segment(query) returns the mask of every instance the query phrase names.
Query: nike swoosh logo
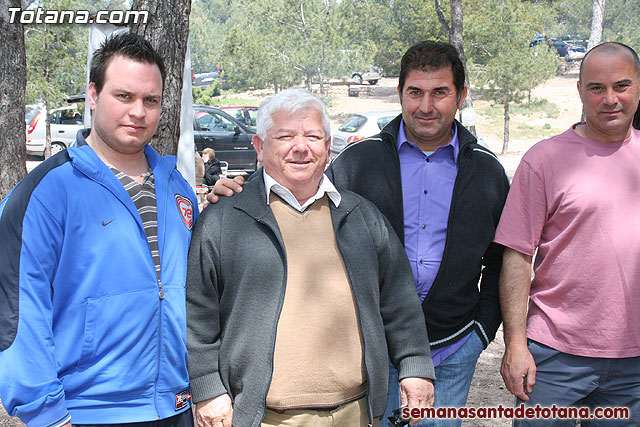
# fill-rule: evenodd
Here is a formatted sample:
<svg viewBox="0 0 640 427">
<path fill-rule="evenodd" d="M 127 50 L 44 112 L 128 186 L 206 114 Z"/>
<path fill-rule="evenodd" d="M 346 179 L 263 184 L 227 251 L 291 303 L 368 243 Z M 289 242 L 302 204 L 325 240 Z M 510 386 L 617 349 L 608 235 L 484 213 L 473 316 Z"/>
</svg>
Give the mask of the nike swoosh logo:
<svg viewBox="0 0 640 427">
<path fill-rule="evenodd" d="M 112 220 L 105 222 L 103 219 L 102 224 L 102 226 L 106 226 L 115 220 L 113 218 Z"/>
</svg>

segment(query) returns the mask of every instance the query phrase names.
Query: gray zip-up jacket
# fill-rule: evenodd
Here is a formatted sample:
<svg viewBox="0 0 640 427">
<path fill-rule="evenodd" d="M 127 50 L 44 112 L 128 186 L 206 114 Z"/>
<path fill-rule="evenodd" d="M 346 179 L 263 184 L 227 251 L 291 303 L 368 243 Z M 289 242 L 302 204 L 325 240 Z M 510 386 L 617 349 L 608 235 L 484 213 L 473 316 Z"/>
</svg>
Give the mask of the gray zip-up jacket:
<svg viewBox="0 0 640 427">
<path fill-rule="evenodd" d="M 286 287 L 286 252 L 276 220 L 267 202 L 261 170 L 259 177 L 247 183 L 242 193 L 206 208 L 195 225 L 189 256 L 187 280 L 187 330 L 188 364 L 193 402 L 198 402 L 228 393 L 233 401 L 233 426 L 238 427 L 258 427 L 263 419 L 266 408 L 266 397 L 272 376 L 276 331 Z M 364 344 L 364 361 L 368 384 L 369 418 L 381 416 L 386 402 L 388 377 L 388 353 L 399 372 L 400 378 L 415 377 L 435 379 L 424 321 L 409 265 L 403 247 L 386 219 L 370 202 L 351 192 L 340 190 L 342 198 L 339 208 L 330 203 L 337 245 L 343 258 L 354 295 Z"/>
</svg>

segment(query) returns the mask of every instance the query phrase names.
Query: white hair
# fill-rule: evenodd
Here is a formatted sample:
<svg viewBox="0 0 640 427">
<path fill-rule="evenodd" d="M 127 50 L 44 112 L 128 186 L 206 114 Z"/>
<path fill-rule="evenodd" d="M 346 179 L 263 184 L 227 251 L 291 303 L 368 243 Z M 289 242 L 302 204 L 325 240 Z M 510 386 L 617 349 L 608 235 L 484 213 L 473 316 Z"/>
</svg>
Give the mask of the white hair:
<svg viewBox="0 0 640 427">
<path fill-rule="evenodd" d="M 329 115 L 323 101 L 305 89 L 297 88 L 290 88 L 265 99 L 260 105 L 258 111 L 256 124 L 258 138 L 265 140 L 267 136 L 267 132 L 273 124 L 273 115 L 278 112 L 283 111 L 287 113 L 292 114 L 307 108 L 314 108 L 321 114 L 327 141 L 331 135 Z"/>
</svg>

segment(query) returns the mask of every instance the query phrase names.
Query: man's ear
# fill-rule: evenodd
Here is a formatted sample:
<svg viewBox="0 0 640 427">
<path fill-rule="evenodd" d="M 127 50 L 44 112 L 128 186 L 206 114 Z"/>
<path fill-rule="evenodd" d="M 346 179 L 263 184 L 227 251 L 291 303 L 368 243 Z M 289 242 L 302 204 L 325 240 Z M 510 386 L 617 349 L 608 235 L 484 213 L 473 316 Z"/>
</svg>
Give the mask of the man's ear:
<svg viewBox="0 0 640 427">
<path fill-rule="evenodd" d="M 94 82 L 90 82 L 87 88 L 87 101 L 89 102 L 90 110 L 94 111 L 97 103 L 97 99 L 98 95 L 96 87 Z"/>
<path fill-rule="evenodd" d="M 264 141 L 256 134 L 254 134 L 252 138 L 252 143 L 257 154 L 257 159 L 259 162 L 263 162 L 263 155 Z"/>
<path fill-rule="evenodd" d="M 467 86 L 465 85 L 464 85 L 459 97 L 457 105 L 458 109 L 461 109 L 464 102 L 467 96 L 468 90 Z"/>
</svg>

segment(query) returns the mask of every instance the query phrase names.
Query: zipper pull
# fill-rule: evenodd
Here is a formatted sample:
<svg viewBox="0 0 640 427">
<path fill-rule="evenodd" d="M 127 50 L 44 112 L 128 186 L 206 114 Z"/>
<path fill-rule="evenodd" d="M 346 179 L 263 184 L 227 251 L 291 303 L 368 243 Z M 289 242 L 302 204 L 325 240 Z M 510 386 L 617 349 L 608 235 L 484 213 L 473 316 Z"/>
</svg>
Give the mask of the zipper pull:
<svg viewBox="0 0 640 427">
<path fill-rule="evenodd" d="M 159 296 L 160 300 L 163 300 L 165 298 L 165 294 L 162 288 L 162 284 L 160 280 L 158 280 L 159 290 Z"/>
</svg>

